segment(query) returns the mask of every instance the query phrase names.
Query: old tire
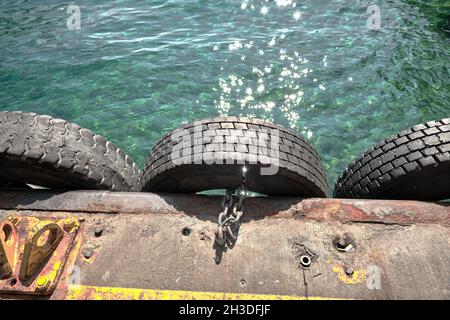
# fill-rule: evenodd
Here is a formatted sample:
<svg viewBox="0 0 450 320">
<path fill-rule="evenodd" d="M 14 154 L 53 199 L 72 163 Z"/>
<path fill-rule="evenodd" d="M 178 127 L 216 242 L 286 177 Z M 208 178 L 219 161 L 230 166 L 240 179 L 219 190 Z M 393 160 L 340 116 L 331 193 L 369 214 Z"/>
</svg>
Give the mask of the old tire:
<svg viewBox="0 0 450 320">
<path fill-rule="evenodd" d="M 27 183 L 50 188 L 65 189 L 101 189 L 119 191 L 138 191 L 140 174 L 139 169 L 127 155 L 113 144 L 96 134 L 75 124 L 48 116 L 22 112 L 0 112 L 0 176 L 0 180 L 19 184 Z"/>
<path fill-rule="evenodd" d="M 335 185 L 334 196 L 340 198 L 373 198 L 396 199 L 433 200 L 441 200 L 450 198 L 450 118 L 437 121 L 431 121 L 424 124 L 420 124 L 384 140 L 366 152 L 352 163 L 344 172 Z"/>
<path fill-rule="evenodd" d="M 327 190 L 326 178 L 319 156 L 312 146 L 293 131 L 261 120 L 239 117 L 219 117 L 188 124 L 166 135 L 153 147 L 141 179 L 141 191 L 164 192 L 182 192 L 191 193 L 205 190 L 235 188 L 240 184 L 243 161 L 247 168 L 246 185 L 249 190 L 268 195 L 293 195 L 307 197 L 325 197 Z M 270 165 L 279 169 L 275 175 L 261 175 L 261 169 Z M 279 160 L 277 163 L 276 145 L 279 141 Z M 276 133 L 280 137 L 274 139 Z"/>
</svg>

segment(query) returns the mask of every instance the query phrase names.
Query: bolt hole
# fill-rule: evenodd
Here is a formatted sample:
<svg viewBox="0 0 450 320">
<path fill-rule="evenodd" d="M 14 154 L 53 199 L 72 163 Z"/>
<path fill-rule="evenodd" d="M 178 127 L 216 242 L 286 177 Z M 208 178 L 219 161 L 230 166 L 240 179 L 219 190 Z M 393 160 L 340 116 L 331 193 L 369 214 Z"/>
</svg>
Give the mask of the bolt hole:
<svg viewBox="0 0 450 320">
<path fill-rule="evenodd" d="M 300 257 L 300 262 L 302 266 L 306 268 L 310 266 L 312 261 L 310 257 L 306 255 L 304 255 Z"/>
<path fill-rule="evenodd" d="M 14 287 L 17 283 L 17 279 L 15 278 L 11 279 L 9 282 L 9 286 Z"/>
<path fill-rule="evenodd" d="M 99 237 L 102 236 L 104 229 L 101 227 L 97 227 L 94 232 L 95 237 Z"/>
<path fill-rule="evenodd" d="M 345 236 L 339 236 L 334 239 L 332 243 L 333 243 L 333 247 L 337 250 L 341 252 L 351 252 L 355 251 L 356 247 L 355 242 L 347 235 L 343 235 Z"/>
<path fill-rule="evenodd" d="M 189 236 L 192 230 L 190 228 L 186 227 L 184 227 L 181 232 L 183 232 L 181 233 L 185 236 Z"/>
<path fill-rule="evenodd" d="M 85 248 L 82 253 L 83 253 L 83 256 L 87 259 L 91 258 L 91 256 L 92 256 L 94 252 L 93 253 L 93 249 L 89 248 Z"/>
<path fill-rule="evenodd" d="M 350 277 L 354 274 L 354 270 L 352 268 L 348 267 L 344 267 L 344 271 L 346 275 Z"/>
</svg>

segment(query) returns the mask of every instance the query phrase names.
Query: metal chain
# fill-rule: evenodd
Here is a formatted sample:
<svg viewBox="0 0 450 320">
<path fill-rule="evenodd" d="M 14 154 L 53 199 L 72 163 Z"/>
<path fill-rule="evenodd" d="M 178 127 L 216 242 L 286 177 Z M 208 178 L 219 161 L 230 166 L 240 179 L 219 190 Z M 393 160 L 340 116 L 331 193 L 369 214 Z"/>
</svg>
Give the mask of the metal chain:
<svg viewBox="0 0 450 320">
<path fill-rule="evenodd" d="M 247 190 L 245 186 L 245 177 L 246 169 L 247 168 L 243 167 L 242 183 L 236 190 L 230 189 L 226 190 L 225 195 L 222 201 L 222 207 L 223 209 L 218 218 L 218 226 L 216 232 L 215 231 L 217 245 L 218 244 L 222 246 L 226 243 L 228 237 L 235 241 L 237 240 L 237 236 L 233 232 L 239 224 L 241 218 L 243 214 L 243 203 L 247 195 Z M 234 202 L 234 197 L 238 198 L 238 201 Z"/>
</svg>

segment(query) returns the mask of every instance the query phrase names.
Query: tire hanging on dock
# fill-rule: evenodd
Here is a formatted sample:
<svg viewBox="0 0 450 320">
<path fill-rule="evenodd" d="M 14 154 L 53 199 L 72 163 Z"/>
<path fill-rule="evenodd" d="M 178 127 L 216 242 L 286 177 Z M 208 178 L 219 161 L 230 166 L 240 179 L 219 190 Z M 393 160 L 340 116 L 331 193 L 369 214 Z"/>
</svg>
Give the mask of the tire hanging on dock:
<svg viewBox="0 0 450 320">
<path fill-rule="evenodd" d="M 450 117 L 417 125 L 398 134 L 385 139 L 367 151 L 348 166 L 336 183 L 333 195 L 338 198 L 368 198 L 389 199 L 436 200 L 450 199 Z"/>
<path fill-rule="evenodd" d="M 327 183 L 322 164 L 318 154 L 308 142 L 294 131 L 262 120 L 239 117 L 217 117 L 187 124 L 180 128 L 169 133 L 157 142 L 150 153 L 141 181 L 141 190 L 156 192 L 196 192 L 215 189 L 235 188 L 240 184 L 244 163 L 246 168 L 246 186 L 249 190 L 267 195 L 276 195 L 312 197 L 326 197 Z"/>
<path fill-rule="evenodd" d="M 89 130 L 67 121 L 33 113 L 19 112 L 0 112 L 0 185 L 19 185 L 31 184 L 49 188 L 64 189 L 101 189 L 117 191 L 138 191 L 140 171 L 131 158 L 115 145 Z"/>
</svg>

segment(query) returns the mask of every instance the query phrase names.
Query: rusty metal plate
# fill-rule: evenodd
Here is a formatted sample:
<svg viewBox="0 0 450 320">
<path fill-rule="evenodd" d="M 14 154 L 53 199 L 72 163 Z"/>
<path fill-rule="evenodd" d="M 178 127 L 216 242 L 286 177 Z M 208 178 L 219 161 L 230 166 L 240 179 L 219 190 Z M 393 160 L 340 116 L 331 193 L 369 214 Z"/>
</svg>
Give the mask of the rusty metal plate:
<svg viewBox="0 0 450 320">
<path fill-rule="evenodd" d="M 71 217 L 64 219 L 48 218 L 42 219 L 30 216 L 9 216 L 6 220 L 0 222 L 0 294 L 19 294 L 49 295 L 56 287 L 66 262 L 67 257 L 80 227 L 81 220 Z"/>
</svg>

